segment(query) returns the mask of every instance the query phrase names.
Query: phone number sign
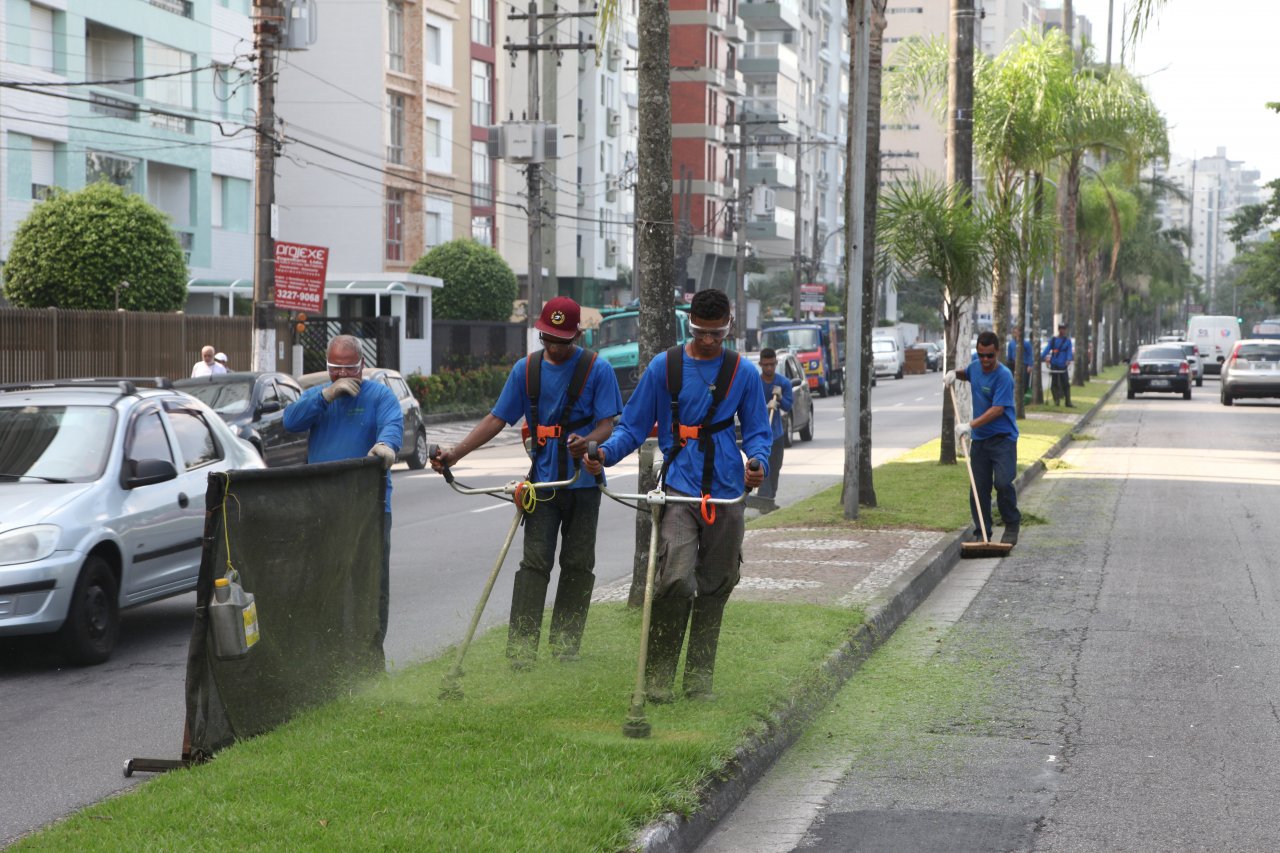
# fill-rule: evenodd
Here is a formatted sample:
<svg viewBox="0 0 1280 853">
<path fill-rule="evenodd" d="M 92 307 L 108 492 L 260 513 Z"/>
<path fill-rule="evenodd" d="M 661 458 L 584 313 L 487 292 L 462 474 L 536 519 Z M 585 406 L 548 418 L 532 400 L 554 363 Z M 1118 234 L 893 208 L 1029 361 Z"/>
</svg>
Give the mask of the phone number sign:
<svg viewBox="0 0 1280 853">
<path fill-rule="evenodd" d="M 288 310 L 320 314 L 323 302 L 329 249 L 325 247 L 278 241 L 275 245 L 275 306 Z"/>
</svg>

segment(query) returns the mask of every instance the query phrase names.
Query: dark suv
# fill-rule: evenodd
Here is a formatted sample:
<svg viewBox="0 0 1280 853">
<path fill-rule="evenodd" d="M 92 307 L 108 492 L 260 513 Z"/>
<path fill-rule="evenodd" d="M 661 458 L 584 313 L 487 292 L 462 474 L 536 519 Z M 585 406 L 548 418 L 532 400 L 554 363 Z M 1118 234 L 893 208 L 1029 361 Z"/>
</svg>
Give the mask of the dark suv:
<svg viewBox="0 0 1280 853">
<path fill-rule="evenodd" d="M 399 401 L 403 417 L 404 442 L 397 459 L 406 462 L 411 469 L 419 470 L 424 468 L 429 461 L 428 456 L 426 430 L 420 406 L 402 375 L 395 370 L 378 367 L 365 367 L 362 375 L 363 381 L 376 381 L 391 389 Z M 299 377 L 298 382 L 304 390 L 330 381 L 328 372 L 313 372 Z"/>
<path fill-rule="evenodd" d="M 236 435 L 251 443 L 270 467 L 302 464 L 306 462 L 308 436 L 304 433 L 289 433 L 283 426 L 283 410 L 302 395 L 302 388 L 290 375 L 276 372 L 236 372 L 174 381 L 174 387 L 199 399 L 215 411 Z"/>
</svg>

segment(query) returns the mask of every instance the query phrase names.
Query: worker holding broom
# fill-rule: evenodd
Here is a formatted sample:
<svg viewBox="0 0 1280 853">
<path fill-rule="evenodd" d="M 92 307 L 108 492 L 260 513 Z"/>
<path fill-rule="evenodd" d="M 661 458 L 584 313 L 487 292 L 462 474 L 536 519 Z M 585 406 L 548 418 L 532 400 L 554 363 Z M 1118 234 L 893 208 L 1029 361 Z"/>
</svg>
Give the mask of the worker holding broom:
<svg viewBox="0 0 1280 853">
<path fill-rule="evenodd" d="M 776 496 L 784 452 L 786 428 L 783 413 L 793 411 L 793 392 L 790 381 L 777 375 L 778 355 L 772 347 L 760 350 L 758 362 L 766 405 L 772 430 L 773 441 L 769 459 L 769 473 L 760 487 L 754 502 L 748 497 L 748 505 L 753 505 L 765 513 L 776 510 Z"/>
<path fill-rule="evenodd" d="M 967 438 L 969 442 L 968 456 L 974 480 L 974 493 L 969 500 L 976 530 L 992 531 L 991 492 L 994 484 L 999 509 L 1005 526 L 1001 542 L 1011 546 L 1017 543 L 1021 519 L 1014 482 L 1016 474 L 1018 427 L 1015 418 L 1014 378 L 1011 371 L 998 361 L 999 340 L 993 332 L 985 331 L 977 337 L 977 358 L 965 367 L 946 373 L 944 383 L 950 388 L 957 380 L 969 382 L 972 393 L 972 421 L 957 423 L 955 430 L 958 444 Z"/>
</svg>

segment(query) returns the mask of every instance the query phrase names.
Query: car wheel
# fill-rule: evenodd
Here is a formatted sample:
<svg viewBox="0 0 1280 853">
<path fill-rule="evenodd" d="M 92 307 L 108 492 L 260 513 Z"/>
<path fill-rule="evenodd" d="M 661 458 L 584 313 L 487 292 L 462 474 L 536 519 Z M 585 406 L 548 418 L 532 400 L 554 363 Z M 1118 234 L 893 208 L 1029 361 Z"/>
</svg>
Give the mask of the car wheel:
<svg viewBox="0 0 1280 853">
<path fill-rule="evenodd" d="M 102 663 L 110 657 L 118 638 L 119 618 L 118 584 L 107 562 L 97 555 L 90 555 L 85 561 L 77 578 L 65 622 L 59 632 L 59 641 L 67 658 L 74 664 L 89 665 Z"/>
<path fill-rule="evenodd" d="M 416 470 L 421 470 L 428 464 L 428 445 L 425 430 L 419 429 L 416 435 L 414 449 L 412 453 L 407 460 L 409 468 Z"/>
<path fill-rule="evenodd" d="M 793 423 L 790 413 L 783 414 L 783 436 L 784 448 L 790 448 L 793 444 Z"/>
<path fill-rule="evenodd" d="M 1192 396 L 1191 384 L 1188 382 L 1187 386 L 1184 390 L 1183 395 L 1184 400 L 1190 400 Z"/>
<path fill-rule="evenodd" d="M 1127 398 L 1131 400 L 1135 398 L 1135 392 L 1132 386 L 1127 386 Z"/>
<path fill-rule="evenodd" d="M 897 371 L 894 378 L 900 380 L 904 378 L 904 369 L 900 366 Z"/>
<path fill-rule="evenodd" d="M 1196 377 L 1195 383 L 1196 387 L 1203 387 L 1203 376 L 1201 375 Z"/>
<path fill-rule="evenodd" d="M 814 427 L 815 413 L 811 408 L 809 421 L 799 432 L 799 437 L 801 441 L 806 442 L 812 441 L 814 433 Z"/>
<path fill-rule="evenodd" d="M 1224 386 L 1221 392 L 1220 397 L 1221 403 L 1225 406 L 1232 406 L 1234 399 L 1227 391 Z"/>
</svg>

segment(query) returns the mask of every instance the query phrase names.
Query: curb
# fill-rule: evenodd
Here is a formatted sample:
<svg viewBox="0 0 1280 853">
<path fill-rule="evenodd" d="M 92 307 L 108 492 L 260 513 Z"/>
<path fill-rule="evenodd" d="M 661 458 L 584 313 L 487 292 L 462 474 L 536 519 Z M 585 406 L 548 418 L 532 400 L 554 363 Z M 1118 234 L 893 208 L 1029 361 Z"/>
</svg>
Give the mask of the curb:
<svg viewBox="0 0 1280 853">
<path fill-rule="evenodd" d="M 959 561 L 960 546 L 971 528 L 966 529 L 938 543 L 869 604 L 866 621 L 858 627 L 852 636 L 829 655 L 820 668 L 821 685 L 804 691 L 770 714 L 765 721 L 766 731 L 741 744 L 726 764 L 703 779 L 704 792 L 700 809 L 688 818 L 669 812 L 636 833 L 630 849 L 647 853 L 681 853 L 695 849 L 744 798 L 751 788 L 795 741 L 816 715 L 873 652 L 881 646 Z M 1034 482 L 1047 469 L 1042 459 L 1058 457 L 1072 441 L 1074 432 L 1086 425 L 1125 381 L 1122 377 L 1039 459 L 1024 470 L 1014 483 L 1019 491 Z"/>
<path fill-rule="evenodd" d="M 483 407 L 472 410 L 457 412 L 433 413 L 422 413 L 422 420 L 425 425 L 437 425 L 478 419 L 489 413 L 489 409 Z"/>
</svg>

